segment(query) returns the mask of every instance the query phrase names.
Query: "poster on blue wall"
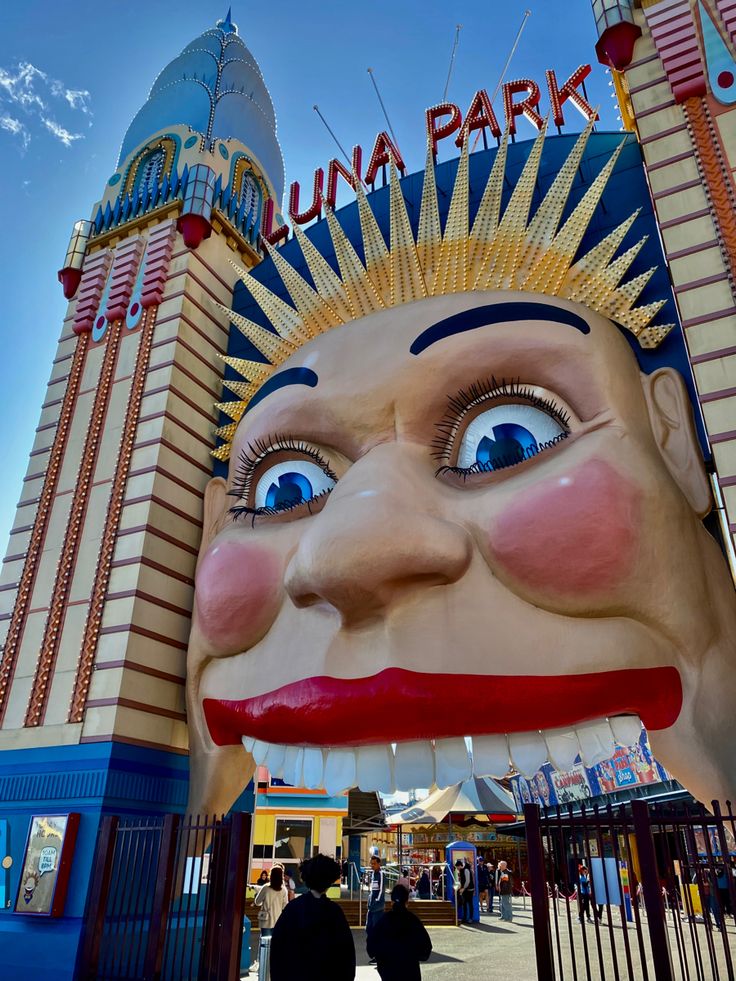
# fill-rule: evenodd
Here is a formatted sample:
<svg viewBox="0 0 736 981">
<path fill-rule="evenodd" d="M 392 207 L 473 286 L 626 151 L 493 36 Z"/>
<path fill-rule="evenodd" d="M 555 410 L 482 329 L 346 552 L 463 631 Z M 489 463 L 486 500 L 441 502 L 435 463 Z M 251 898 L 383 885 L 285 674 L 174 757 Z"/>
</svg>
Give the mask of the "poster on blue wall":
<svg viewBox="0 0 736 981">
<path fill-rule="evenodd" d="M 632 747 L 618 748 L 612 757 L 591 767 L 586 767 L 578 756 L 571 769 L 562 771 L 547 763 L 529 779 L 519 775 L 512 777 L 510 782 L 517 809 L 521 811 L 524 803 L 533 802 L 545 807 L 572 804 L 617 791 L 628 787 L 655 783 L 670 779 L 669 774 L 654 758 L 648 743 L 646 733 L 643 729 L 639 741 Z"/>
</svg>

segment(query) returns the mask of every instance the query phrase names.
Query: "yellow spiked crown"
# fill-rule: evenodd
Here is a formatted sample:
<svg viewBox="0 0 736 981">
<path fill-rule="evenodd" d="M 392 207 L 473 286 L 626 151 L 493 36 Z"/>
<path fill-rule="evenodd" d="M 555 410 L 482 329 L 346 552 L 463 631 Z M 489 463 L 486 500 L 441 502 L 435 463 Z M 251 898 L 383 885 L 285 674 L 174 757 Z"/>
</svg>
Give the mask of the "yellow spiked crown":
<svg viewBox="0 0 736 981">
<path fill-rule="evenodd" d="M 501 206 L 509 133 L 501 141 L 471 229 L 469 216 L 468 141 L 463 144 L 446 224 L 441 230 L 433 157 L 428 145 L 418 231 L 415 241 L 395 165 L 390 166 L 390 248 L 386 244 L 360 180 L 355 183 L 365 262 L 360 259 L 331 208 L 325 204 L 326 218 L 339 269 L 339 276 L 297 224 L 293 228 L 314 284 L 314 289 L 274 247 L 266 246 L 294 306 L 286 303 L 245 270 L 235 267 L 244 284 L 274 327 L 273 332 L 219 304 L 228 317 L 265 358 L 265 363 L 221 356 L 243 379 L 223 381 L 238 399 L 216 404 L 232 421 L 214 431 L 224 441 L 212 454 L 227 461 L 237 424 L 258 389 L 278 367 L 310 339 L 333 328 L 383 309 L 431 296 L 476 290 L 522 290 L 578 301 L 630 331 L 643 348 L 655 348 L 667 335 L 674 325 L 650 325 L 666 300 L 634 306 L 656 266 L 622 284 L 622 279 L 647 240 L 646 236 L 617 258 L 613 259 L 639 212 L 626 219 L 588 253 L 574 259 L 625 142 L 618 146 L 565 222 L 558 227 L 593 126 L 592 120 L 580 135 L 531 220 L 530 212 L 546 131 L 538 135 L 502 216 Z"/>
</svg>

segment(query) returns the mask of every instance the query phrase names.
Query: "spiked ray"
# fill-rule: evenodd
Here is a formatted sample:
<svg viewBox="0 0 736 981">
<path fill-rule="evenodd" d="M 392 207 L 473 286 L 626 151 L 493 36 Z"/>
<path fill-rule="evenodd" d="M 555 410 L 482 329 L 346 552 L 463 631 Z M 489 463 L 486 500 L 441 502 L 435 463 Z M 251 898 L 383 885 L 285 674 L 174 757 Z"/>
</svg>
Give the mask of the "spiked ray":
<svg viewBox="0 0 736 981">
<path fill-rule="evenodd" d="M 221 354 L 216 355 L 250 383 L 255 383 L 259 384 L 266 380 L 273 372 L 274 369 L 272 365 L 245 359 L 236 358 Z"/>
<path fill-rule="evenodd" d="M 217 410 L 222 412 L 235 422 L 239 421 L 243 414 L 247 405 L 247 401 L 231 401 L 229 402 L 223 402 L 215 403 L 215 407 Z"/>
<path fill-rule="evenodd" d="M 468 227 L 469 195 L 468 173 L 469 167 L 469 140 L 466 139 L 462 148 L 438 263 L 438 271 L 432 290 L 433 295 L 465 291 L 467 287 L 468 247 L 469 231 Z"/>
<path fill-rule="evenodd" d="M 211 451 L 211 456 L 223 462 L 227 462 L 229 460 L 231 451 L 231 443 L 227 442 L 222 444 L 222 445 Z"/>
<path fill-rule="evenodd" d="M 616 292 L 628 298 L 632 305 L 636 302 L 639 296 L 655 272 L 657 267 L 650 268 L 633 279 L 621 285 Z"/>
<path fill-rule="evenodd" d="M 298 347 L 311 338 L 298 311 L 273 293 L 253 276 L 238 267 L 235 263 L 231 263 L 240 275 L 241 281 L 251 294 L 277 331 L 279 336 Z"/>
<path fill-rule="evenodd" d="M 509 131 L 507 127 L 496 155 L 472 228 L 470 239 L 470 263 L 472 274 L 469 278 L 471 282 L 475 281 L 480 263 L 484 253 L 491 243 L 499 225 L 502 194 L 506 163 L 509 135 Z"/>
<path fill-rule="evenodd" d="M 266 247 L 283 282 L 296 307 L 302 321 L 304 330 L 310 338 L 338 325 L 341 321 L 329 305 L 314 291 L 297 271 L 284 259 L 279 250 L 265 242 Z"/>
<path fill-rule="evenodd" d="M 356 173 L 354 174 L 355 188 L 366 262 L 366 270 L 377 292 L 385 305 L 390 303 L 390 260 L 389 251 L 367 198 L 362 182 Z"/>
<path fill-rule="evenodd" d="M 271 364 L 279 364 L 285 360 L 298 349 L 296 345 L 227 308 L 223 304 L 216 303 L 217 306 L 227 313 L 231 321 L 241 332 Z"/>
<path fill-rule="evenodd" d="M 232 422 L 223 426 L 216 428 L 214 432 L 215 436 L 219 437 L 229 442 L 233 440 L 237 426 L 237 422 Z"/>
<path fill-rule="evenodd" d="M 510 287 L 522 252 L 532 200 L 537 180 L 538 172 L 546 131 L 546 124 L 536 139 L 504 214 L 495 236 L 492 250 L 487 261 L 481 268 L 475 284 L 475 289 L 502 289 Z"/>
<path fill-rule="evenodd" d="M 246 382 L 228 379 L 223 379 L 223 386 L 230 390 L 241 399 L 247 403 L 260 388 L 261 382 Z"/>
<path fill-rule="evenodd" d="M 606 268 L 625 238 L 642 209 L 638 209 L 618 226 L 596 246 L 577 261 L 571 268 L 566 276 L 564 289 L 567 291 L 562 295 L 571 295 L 571 291 L 580 283 L 598 275 L 600 271 Z"/>
<path fill-rule="evenodd" d="M 390 235 L 391 257 L 391 306 L 426 297 L 427 293 L 425 284 L 396 167 L 392 160 L 390 183 Z"/>
<path fill-rule="evenodd" d="M 524 289 L 556 295 L 560 289 L 600 200 L 625 143 L 623 140 L 613 153 L 554 239 L 550 249 L 550 262 L 541 269 L 533 270 L 524 282 Z"/>
<path fill-rule="evenodd" d="M 645 349 L 653 349 L 659 346 L 675 326 L 674 324 L 666 324 L 650 327 L 644 327 L 636 337 L 641 347 Z"/>
<path fill-rule="evenodd" d="M 631 309 L 627 309 L 624 314 L 618 317 L 613 316 L 612 319 L 618 319 L 621 324 L 633 333 L 638 336 L 642 329 L 648 326 L 666 303 L 666 300 L 660 300 L 649 304 Z M 628 297 L 623 302 L 628 303 Z"/>
<path fill-rule="evenodd" d="M 417 252 L 427 285 L 434 280 L 438 260 L 441 247 L 442 235 L 439 214 L 435 171 L 431 140 L 428 138 L 425 170 L 422 194 L 417 241 Z"/>
<path fill-rule="evenodd" d="M 518 283 L 523 283 L 526 277 L 526 271 L 533 269 L 552 243 L 557 232 L 575 177 L 578 172 L 594 123 L 594 118 L 585 127 L 558 173 L 533 218 L 526 233 L 526 246 L 516 278 Z"/>
<path fill-rule="evenodd" d="M 612 294 L 648 239 L 648 235 L 643 238 L 608 266 L 596 270 L 592 270 L 585 279 L 580 281 L 578 287 L 568 288 L 569 275 L 560 289 L 559 295 L 575 300 L 582 303 L 599 302 L 601 297 L 607 297 Z"/>
<path fill-rule="evenodd" d="M 352 318 L 360 318 L 381 309 L 384 305 L 358 256 L 330 207 L 325 204 L 325 212 L 340 271 L 342 281 L 352 313 Z"/>
<path fill-rule="evenodd" d="M 334 311 L 340 322 L 344 323 L 352 319 L 352 313 L 347 298 L 346 292 L 340 279 L 306 234 L 299 225 L 294 224 L 293 229 L 317 291 L 326 301 Z"/>
</svg>

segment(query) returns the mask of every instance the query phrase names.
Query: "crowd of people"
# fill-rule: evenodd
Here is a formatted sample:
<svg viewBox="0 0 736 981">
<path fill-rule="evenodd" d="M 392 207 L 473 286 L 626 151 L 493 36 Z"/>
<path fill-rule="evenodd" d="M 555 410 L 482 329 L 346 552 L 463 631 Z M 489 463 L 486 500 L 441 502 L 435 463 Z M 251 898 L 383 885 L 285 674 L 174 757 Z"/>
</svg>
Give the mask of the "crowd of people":
<svg viewBox="0 0 736 981">
<path fill-rule="evenodd" d="M 326 896 L 327 890 L 341 878 L 341 868 L 332 858 L 318 854 L 300 865 L 300 875 L 307 891 L 291 899 L 282 866 L 274 866 L 258 890 L 254 901 L 259 908 L 258 920 L 262 935 L 270 937 L 270 981 L 290 981 L 297 962 L 301 981 L 354 981 L 356 970 L 356 956 L 353 936 L 341 907 Z M 425 927 L 408 908 L 410 893 L 405 883 L 398 882 L 391 892 L 391 909 L 386 910 L 386 882 L 380 859 L 374 857 L 371 862 L 370 890 L 366 923 L 366 947 L 382 981 L 421 981 L 420 963 L 430 956 L 432 945 Z"/>
</svg>

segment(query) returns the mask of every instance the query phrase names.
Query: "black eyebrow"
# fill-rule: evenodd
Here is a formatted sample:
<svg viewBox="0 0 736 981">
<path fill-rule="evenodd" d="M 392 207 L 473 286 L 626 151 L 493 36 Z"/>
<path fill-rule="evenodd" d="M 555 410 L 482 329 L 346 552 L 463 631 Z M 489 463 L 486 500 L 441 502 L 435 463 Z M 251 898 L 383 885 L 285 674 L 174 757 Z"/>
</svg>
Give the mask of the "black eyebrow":
<svg viewBox="0 0 736 981">
<path fill-rule="evenodd" d="M 451 316 L 428 327 L 415 339 L 410 348 L 410 353 L 417 355 L 439 340 L 457 334 L 498 323 L 528 320 L 541 320 L 569 325 L 584 334 L 590 333 L 590 326 L 582 317 L 570 311 L 552 305 L 530 302 L 507 302 L 476 307 Z"/>
<path fill-rule="evenodd" d="M 304 385 L 314 388 L 318 383 L 318 376 L 313 370 L 303 367 L 295 367 L 272 375 L 261 387 L 249 402 L 246 413 L 270 394 L 286 386 L 293 385 Z"/>
</svg>

